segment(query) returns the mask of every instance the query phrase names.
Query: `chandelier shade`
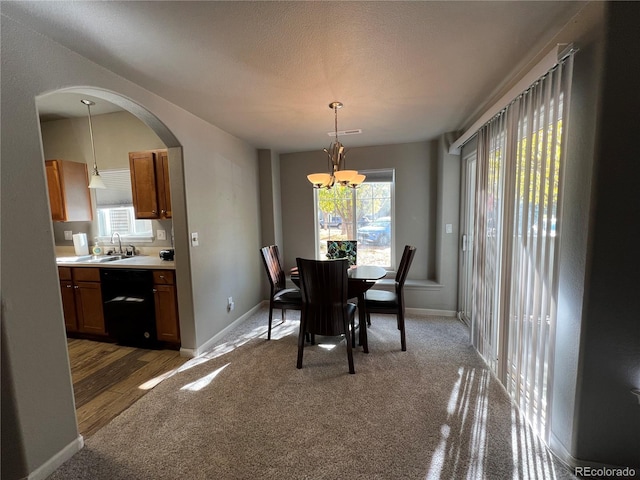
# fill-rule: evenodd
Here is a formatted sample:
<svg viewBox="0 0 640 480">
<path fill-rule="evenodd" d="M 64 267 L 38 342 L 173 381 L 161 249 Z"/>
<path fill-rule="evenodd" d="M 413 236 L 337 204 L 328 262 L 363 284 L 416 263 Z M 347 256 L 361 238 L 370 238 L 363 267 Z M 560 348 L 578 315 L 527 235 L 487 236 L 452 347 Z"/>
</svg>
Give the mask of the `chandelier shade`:
<svg viewBox="0 0 640 480">
<path fill-rule="evenodd" d="M 332 188 L 336 183 L 340 185 L 355 188 L 365 180 L 366 176 L 361 174 L 355 170 L 348 170 L 344 169 L 346 152 L 345 147 L 338 140 L 337 111 L 344 106 L 341 102 L 333 102 L 328 105 L 334 111 L 335 117 L 335 141 L 330 144 L 329 148 L 324 150 L 328 157 L 328 165 L 329 169 L 328 173 L 316 173 L 308 175 L 307 178 L 314 188 Z"/>
<path fill-rule="evenodd" d="M 92 124 L 91 111 L 91 106 L 96 104 L 94 102 L 83 98 L 80 102 L 87 106 L 88 111 L 88 115 L 90 138 L 92 150 L 93 160 L 94 161 L 93 168 L 88 188 L 93 189 L 105 189 L 106 187 L 100 174 L 98 170 L 96 158 L 94 141 L 93 136 Z"/>
</svg>

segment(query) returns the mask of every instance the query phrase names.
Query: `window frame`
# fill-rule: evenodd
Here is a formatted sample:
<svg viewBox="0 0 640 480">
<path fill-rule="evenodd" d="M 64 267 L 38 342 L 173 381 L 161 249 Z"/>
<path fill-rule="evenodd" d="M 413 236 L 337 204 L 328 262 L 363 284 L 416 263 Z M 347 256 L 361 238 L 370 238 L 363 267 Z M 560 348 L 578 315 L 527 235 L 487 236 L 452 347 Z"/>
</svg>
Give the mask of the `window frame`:
<svg viewBox="0 0 640 480">
<path fill-rule="evenodd" d="M 389 265 L 381 266 L 388 272 L 395 272 L 397 268 L 395 250 L 396 225 L 395 204 L 395 184 L 396 176 L 394 167 L 381 169 L 360 170 L 359 172 L 367 176 L 362 185 L 369 183 L 389 183 L 389 215 L 390 219 L 389 260 Z M 321 229 L 319 220 L 321 213 L 319 206 L 319 200 L 318 189 L 313 189 L 314 217 L 314 224 L 315 258 L 319 260 L 325 260 L 326 258 L 321 249 L 320 229 Z M 356 219 L 354 227 L 354 235 L 358 241 L 357 206 L 357 198 L 359 187 L 352 190 L 352 218 Z M 378 180 L 386 176 L 391 178 L 387 181 Z M 332 188 L 348 188 L 350 187 L 335 186 Z M 369 180 L 372 176 L 374 181 Z M 360 241 L 358 247 L 360 251 Z"/>
<path fill-rule="evenodd" d="M 122 233 L 118 232 L 121 236 L 121 241 L 129 243 L 150 243 L 154 241 L 153 226 L 151 220 L 139 219 L 135 219 L 135 210 L 133 205 L 102 205 L 96 207 L 96 211 L 98 231 L 97 237 L 99 242 L 110 242 L 113 235 L 118 230 L 114 230 L 111 235 L 105 233 L 102 229 L 101 213 L 100 210 L 106 210 L 120 208 L 125 208 L 129 210 L 130 220 L 134 226 L 138 222 L 149 222 L 149 229 L 140 234 Z"/>
</svg>

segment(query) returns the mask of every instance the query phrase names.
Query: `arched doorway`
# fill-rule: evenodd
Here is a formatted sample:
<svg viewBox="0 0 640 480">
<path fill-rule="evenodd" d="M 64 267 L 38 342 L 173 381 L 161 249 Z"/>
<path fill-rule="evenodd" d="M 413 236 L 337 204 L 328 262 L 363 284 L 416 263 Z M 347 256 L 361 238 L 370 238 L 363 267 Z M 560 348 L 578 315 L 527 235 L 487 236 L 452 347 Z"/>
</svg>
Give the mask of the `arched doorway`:
<svg viewBox="0 0 640 480">
<path fill-rule="evenodd" d="M 166 231 L 177 239 L 187 238 L 184 216 L 184 198 L 182 184 L 182 150 L 176 138 L 157 117 L 144 108 L 128 99 L 112 92 L 84 87 L 78 87 L 51 92 L 35 98 L 40 118 L 40 134 L 46 160 L 48 150 L 67 152 L 70 147 L 58 145 L 49 150 L 43 131 L 52 129 L 43 129 L 43 122 L 62 123 L 70 125 L 64 128 L 53 127 L 54 135 L 62 136 L 69 131 L 73 131 L 71 142 L 89 144 L 89 138 L 73 124 L 86 126 L 86 107 L 80 103 L 80 99 L 87 98 L 94 101 L 93 114 L 95 131 L 97 118 L 104 114 L 118 119 L 115 123 L 127 119 L 127 125 L 140 125 L 141 131 L 145 129 L 150 133 L 135 138 L 131 131 L 127 132 L 127 140 L 120 138 L 106 139 L 125 152 L 124 158 L 119 160 L 128 167 L 127 150 L 137 151 L 152 148 L 167 148 L 170 154 L 173 200 L 177 207 L 174 221 Z M 143 379 L 160 374 L 181 362 L 172 355 L 150 355 L 145 362 L 140 360 L 145 354 L 132 350 L 122 354 L 123 347 L 102 345 L 97 348 L 90 341 L 86 340 L 82 343 L 74 341 L 73 351 L 69 349 L 69 356 L 76 402 L 76 412 L 80 433 L 87 436 L 108 421 L 145 392 L 136 392 L 132 395 L 117 395 L 113 392 L 121 391 L 128 375 L 134 372 Z M 95 233 L 98 229 L 97 222 L 95 193 L 92 193 L 93 200 L 94 218 L 93 222 L 73 222 L 61 225 L 53 225 L 54 245 L 56 250 L 64 230 L 75 231 L 89 230 Z M 191 300 L 189 285 L 179 281 L 177 286 L 181 296 L 178 306 L 182 307 Z M 80 364 L 78 355 L 87 355 L 96 359 L 88 370 L 78 371 L 75 367 Z M 67 159 L 91 164 L 90 160 L 79 147 L 77 152 L 72 152 Z M 101 172 L 110 165 L 105 161 L 103 141 L 102 153 L 96 148 L 96 156 Z M 186 328 L 180 329 L 187 333 L 185 341 L 189 342 L 188 332 L 193 329 L 188 328 L 189 314 L 179 315 Z M 188 263 L 183 261 L 175 272 L 182 277 L 187 277 Z M 103 411 L 101 418 L 85 421 L 85 417 L 96 410 Z M 105 371 L 118 373 L 102 380 Z M 153 361 L 163 362 L 156 368 L 149 364 Z M 109 132 L 116 135 L 119 130 L 110 127 Z M 99 135 L 105 133 L 96 131 L 96 146 Z M 69 144 L 68 140 L 54 143 Z"/>
</svg>

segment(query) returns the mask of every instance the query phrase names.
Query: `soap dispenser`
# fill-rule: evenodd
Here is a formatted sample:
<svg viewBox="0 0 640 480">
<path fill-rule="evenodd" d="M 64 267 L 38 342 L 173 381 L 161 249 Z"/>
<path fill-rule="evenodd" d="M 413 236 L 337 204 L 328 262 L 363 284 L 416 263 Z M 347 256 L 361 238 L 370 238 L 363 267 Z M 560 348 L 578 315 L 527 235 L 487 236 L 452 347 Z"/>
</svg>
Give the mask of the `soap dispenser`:
<svg viewBox="0 0 640 480">
<path fill-rule="evenodd" d="M 94 241 L 94 245 L 92 249 L 93 254 L 96 255 L 101 255 L 103 252 L 103 250 L 98 241 L 98 237 L 95 237 Z"/>
</svg>

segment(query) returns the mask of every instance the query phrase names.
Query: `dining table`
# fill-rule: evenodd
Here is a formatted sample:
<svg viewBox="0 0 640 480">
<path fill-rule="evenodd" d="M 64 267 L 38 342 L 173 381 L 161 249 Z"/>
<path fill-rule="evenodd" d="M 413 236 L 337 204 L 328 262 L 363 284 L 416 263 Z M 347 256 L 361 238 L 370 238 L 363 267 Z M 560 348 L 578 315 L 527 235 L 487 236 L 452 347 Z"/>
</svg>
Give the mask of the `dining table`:
<svg viewBox="0 0 640 480">
<path fill-rule="evenodd" d="M 368 346 L 365 292 L 375 285 L 376 281 L 384 278 L 387 272 L 384 268 L 378 266 L 368 265 L 351 266 L 347 271 L 348 277 L 348 298 L 357 298 L 359 337 L 359 342 L 363 349 L 364 353 L 369 353 Z M 291 281 L 299 287 L 300 283 L 297 267 L 293 267 L 290 272 Z"/>
</svg>

